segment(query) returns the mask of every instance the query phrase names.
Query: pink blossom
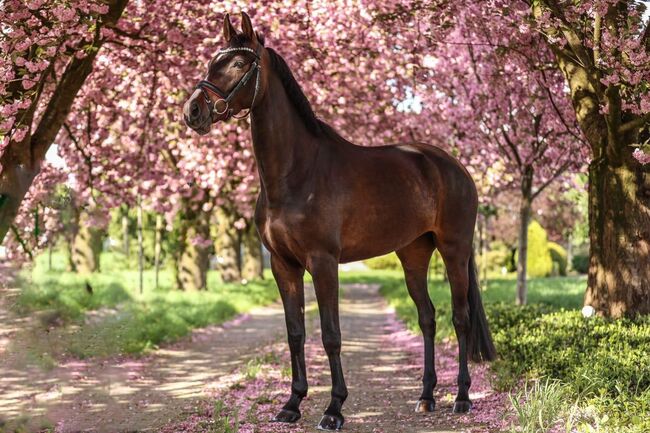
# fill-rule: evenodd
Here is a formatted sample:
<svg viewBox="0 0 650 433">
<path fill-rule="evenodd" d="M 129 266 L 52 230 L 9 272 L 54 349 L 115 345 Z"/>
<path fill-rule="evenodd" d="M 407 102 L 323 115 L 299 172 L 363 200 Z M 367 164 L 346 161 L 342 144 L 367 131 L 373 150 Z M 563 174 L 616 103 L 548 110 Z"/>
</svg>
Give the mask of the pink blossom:
<svg viewBox="0 0 650 433">
<path fill-rule="evenodd" d="M 636 148 L 633 153 L 633 157 L 638 160 L 641 164 L 650 164 L 650 153 L 647 153 L 639 148 Z"/>
</svg>

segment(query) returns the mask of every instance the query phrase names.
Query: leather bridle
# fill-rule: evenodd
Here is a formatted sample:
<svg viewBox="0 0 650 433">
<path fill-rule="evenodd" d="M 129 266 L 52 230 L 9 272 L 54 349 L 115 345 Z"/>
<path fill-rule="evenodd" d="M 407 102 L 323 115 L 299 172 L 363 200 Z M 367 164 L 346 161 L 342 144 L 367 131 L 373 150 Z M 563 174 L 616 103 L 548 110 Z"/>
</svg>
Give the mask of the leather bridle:
<svg viewBox="0 0 650 433">
<path fill-rule="evenodd" d="M 229 104 L 237 93 L 246 85 L 254 74 L 256 74 L 255 90 L 249 111 L 243 117 L 249 114 L 254 103 L 259 89 L 260 81 L 261 58 L 260 53 L 262 45 L 258 45 L 256 50 L 246 47 L 236 47 L 223 49 L 218 52 L 216 56 L 232 52 L 250 52 L 256 57 L 249 69 L 240 79 L 233 89 L 226 93 L 207 79 L 202 80 L 196 85 L 196 89 L 200 89 L 210 112 L 211 121 L 213 122 L 213 114 L 219 116 L 224 114 L 229 111 Z M 214 93 L 220 98 L 213 102 L 206 91 Z M 233 115 L 231 109 L 227 117 Z M 224 108 L 220 109 L 219 105 Z"/>
</svg>

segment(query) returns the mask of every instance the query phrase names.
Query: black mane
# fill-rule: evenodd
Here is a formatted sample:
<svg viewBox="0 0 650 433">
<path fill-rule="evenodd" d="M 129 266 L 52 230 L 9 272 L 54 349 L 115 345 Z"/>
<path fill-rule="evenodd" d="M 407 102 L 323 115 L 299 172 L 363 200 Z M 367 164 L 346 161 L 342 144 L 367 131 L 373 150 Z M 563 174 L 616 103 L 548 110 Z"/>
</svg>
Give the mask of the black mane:
<svg viewBox="0 0 650 433">
<path fill-rule="evenodd" d="M 271 61 L 271 67 L 277 74 L 285 90 L 290 101 L 296 109 L 299 115 L 304 122 L 308 129 L 316 135 L 321 135 L 324 131 L 323 122 L 318 119 L 313 111 L 310 103 L 292 73 L 286 62 L 276 51 L 271 48 L 267 48 Z"/>
<path fill-rule="evenodd" d="M 332 127 L 318 118 L 315 114 L 309 101 L 294 76 L 286 62 L 276 51 L 271 48 L 267 48 L 271 61 L 271 67 L 277 74 L 281 82 L 290 101 L 307 127 L 310 132 L 317 136 L 326 136 L 334 140 L 339 141 L 348 142 L 343 138 Z M 245 35 L 241 33 L 237 33 L 232 38 L 229 45 L 233 47 L 241 46 L 245 46 L 250 43 L 250 39 Z M 258 42 L 263 46 L 265 41 L 262 34 L 256 33 Z"/>
</svg>

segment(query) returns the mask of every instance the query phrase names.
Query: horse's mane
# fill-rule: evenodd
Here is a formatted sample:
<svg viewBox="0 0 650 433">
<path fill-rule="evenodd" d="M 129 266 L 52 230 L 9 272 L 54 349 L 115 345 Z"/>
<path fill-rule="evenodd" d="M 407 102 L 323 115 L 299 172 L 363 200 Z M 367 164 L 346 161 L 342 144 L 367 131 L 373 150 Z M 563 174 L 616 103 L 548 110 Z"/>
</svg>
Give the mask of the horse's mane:
<svg viewBox="0 0 650 433">
<path fill-rule="evenodd" d="M 297 111 L 299 115 L 310 132 L 317 136 L 325 136 L 336 141 L 347 141 L 337 133 L 331 126 L 324 122 L 315 115 L 311 105 L 300 86 L 296 80 L 286 62 L 276 51 L 271 48 L 267 48 L 271 61 L 271 67 L 277 74 L 281 82 L 290 101 Z"/>
<path fill-rule="evenodd" d="M 339 142 L 348 142 L 329 125 L 316 116 L 309 101 L 294 76 L 285 60 L 274 49 L 266 47 L 271 60 L 271 67 L 280 80 L 290 101 L 297 111 L 300 117 L 310 132 L 316 136 L 324 136 Z M 235 34 L 230 42 L 232 46 L 244 46 L 250 42 L 249 38 L 241 33 Z M 259 43 L 264 46 L 265 40 L 262 34 L 256 33 L 257 38 Z"/>
</svg>

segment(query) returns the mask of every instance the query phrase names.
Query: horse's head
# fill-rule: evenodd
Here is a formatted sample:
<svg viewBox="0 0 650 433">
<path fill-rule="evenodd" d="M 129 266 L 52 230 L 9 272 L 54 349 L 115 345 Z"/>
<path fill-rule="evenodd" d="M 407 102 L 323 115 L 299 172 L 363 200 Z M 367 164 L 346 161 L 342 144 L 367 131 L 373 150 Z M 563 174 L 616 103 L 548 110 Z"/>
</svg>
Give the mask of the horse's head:
<svg viewBox="0 0 650 433">
<path fill-rule="evenodd" d="M 183 113 L 186 124 L 201 135 L 207 134 L 210 130 L 212 124 L 221 121 L 226 121 L 242 110 L 251 109 L 261 97 L 265 81 L 262 73 L 264 69 L 263 65 L 267 63 L 263 42 L 254 31 L 250 18 L 246 13 L 242 12 L 242 33 L 237 33 L 232 25 L 228 14 L 224 17 L 223 34 L 228 46 L 219 51 L 209 62 L 205 78 L 199 82 L 194 91 L 183 107 Z"/>
</svg>

